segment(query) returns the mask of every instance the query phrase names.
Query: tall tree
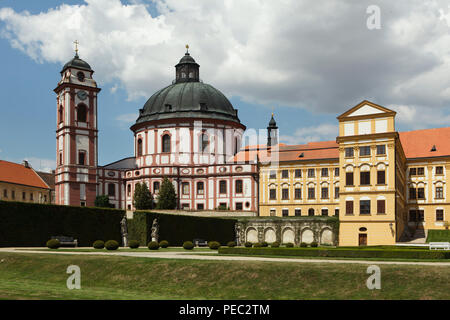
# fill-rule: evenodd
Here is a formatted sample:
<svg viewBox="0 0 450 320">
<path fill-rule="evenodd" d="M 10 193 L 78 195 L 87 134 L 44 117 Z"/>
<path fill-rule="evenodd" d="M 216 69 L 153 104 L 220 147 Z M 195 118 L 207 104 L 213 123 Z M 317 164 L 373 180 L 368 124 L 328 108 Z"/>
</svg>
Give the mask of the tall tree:
<svg viewBox="0 0 450 320">
<path fill-rule="evenodd" d="M 134 207 L 138 210 L 144 210 L 153 209 L 154 205 L 154 200 L 152 195 L 150 192 L 146 183 L 138 183 L 135 185 L 135 189 L 133 199 L 133 203 Z"/>
<path fill-rule="evenodd" d="M 97 197 L 96 195 L 95 201 L 94 203 L 95 207 L 103 207 L 110 208 L 114 206 L 109 202 L 109 196 L 107 195 L 98 195 Z"/>
<path fill-rule="evenodd" d="M 157 209 L 175 209 L 177 205 L 177 196 L 175 190 L 175 189 L 172 183 L 168 178 L 164 178 L 159 191 L 157 206 Z"/>
</svg>

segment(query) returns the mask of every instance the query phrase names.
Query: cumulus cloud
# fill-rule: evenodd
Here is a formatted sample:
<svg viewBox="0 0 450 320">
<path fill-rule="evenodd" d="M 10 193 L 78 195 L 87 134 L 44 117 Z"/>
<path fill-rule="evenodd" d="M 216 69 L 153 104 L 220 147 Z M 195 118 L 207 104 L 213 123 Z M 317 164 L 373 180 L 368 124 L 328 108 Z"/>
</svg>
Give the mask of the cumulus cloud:
<svg viewBox="0 0 450 320">
<path fill-rule="evenodd" d="M 330 140 L 335 140 L 338 133 L 338 125 L 332 124 L 320 124 L 322 125 L 315 126 L 298 128 L 293 135 L 280 135 L 280 142 L 285 143 L 289 145 L 294 144 L 305 144 L 309 142 L 325 141 Z"/>
<path fill-rule="evenodd" d="M 56 168 L 56 161 L 52 159 L 48 159 L 36 157 L 28 157 L 24 159 L 23 160 L 27 160 L 31 165 L 33 169 L 37 171 L 50 172 Z M 21 159 L 20 161 L 14 161 L 18 163 L 22 163 Z"/>
<path fill-rule="evenodd" d="M 138 114 L 136 113 L 130 113 L 126 114 L 123 114 L 116 117 L 116 122 L 117 120 L 121 128 L 128 128 L 135 122 L 138 117 Z"/>
<path fill-rule="evenodd" d="M 450 116 L 449 109 L 438 110 L 431 108 L 426 108 L 419 106 L 398 105 L 400 106 L 388 106 L 388 108 L 396 109 L 397 113 L 396 118 L 400 125 L 405 128 L 409 130 L 415 130 L 433 127 L 444 127 L 449 126 L 450 122 Z"/>
<path fill-rule="evenodd" d="M 381 30 L 369 30 L 366 26 L 367 14 L 366 9 L 373 1 L 344 2 L 339 0 L 321 1 L 284 0 L 280 1 L 258 0 L 156 0 L 152 1 L 159 14 L 153 17 L 148 10 L 148 1 L 132 1 L 127 4 L 118 0 L 87 0 L 81 5 L 62 5 L 54 9 L 35 15 L 6 8 L 1 9 L 2 35 L 9 39 L 12 46 L 24 52 L 37 61 L 63 64 L 73 56 L 72 42 L 77 38 L 80 42 L 80 56 L 93 66 L 99 83 L 112 82 L 127 90 L 129 99 L 149 96 L 175 78 L 173 66 L 183 54 L 184 44 L 189 43 L 192 56 L 201 64 L 201 78 L 215 86 L 229 96 L 239 96 L 246 101 L 269 105 L 276 104 L 303 108 L 311 111 L 339 114 L 365 98 L 384 105 L 411 105 L 433 109 L 449 107 L 450 99 L 450 28 L 446 0 L 377 1 L 381 11 Z"/>
</svg>

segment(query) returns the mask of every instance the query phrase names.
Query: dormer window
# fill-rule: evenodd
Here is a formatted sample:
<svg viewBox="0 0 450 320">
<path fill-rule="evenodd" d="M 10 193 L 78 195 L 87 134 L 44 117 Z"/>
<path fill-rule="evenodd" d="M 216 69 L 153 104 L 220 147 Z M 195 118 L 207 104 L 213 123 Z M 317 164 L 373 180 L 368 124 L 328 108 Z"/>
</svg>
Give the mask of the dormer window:
<svg viewBox="0 0 450 320">
<path fill-rule="evenodd" d="M 207 106 L 206 103 L 200 103 L 200 110 L 204 111 L 207 110 Z"/>
<path fill-rule="evenodd" d="M 171 112 L 172 110 L 172 105 L 168 104 L 166 104 L 165 107 L 165 111 L 167 112 Z"/>
<path fill-rule="evenodd" d="M 435 152 L 437 150 L 435 145 L 433 145 L 430 151 L 433 152 Z"/>
<path fill-rule="evenodd" d="M 85 77 L 84 73 L 80 71 L 80 72 L 77 73 L 77 77 L 78 81 L 83 82 L 84 82 L 85 78 Z"/>
</svg>

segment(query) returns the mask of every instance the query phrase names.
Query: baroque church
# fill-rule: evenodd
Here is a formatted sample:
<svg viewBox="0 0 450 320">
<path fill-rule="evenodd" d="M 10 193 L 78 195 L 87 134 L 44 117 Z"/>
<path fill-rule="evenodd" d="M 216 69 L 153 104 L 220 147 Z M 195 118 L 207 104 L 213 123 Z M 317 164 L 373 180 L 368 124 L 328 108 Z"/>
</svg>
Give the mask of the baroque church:
<svg viewBox="0 0 450 320">
<path fill-rule="evenodd" d="M 238 111 L 218 89 L 200 80 L 199 65 L 187 51 L 175 67 L 175 78 L 171 84 L 153 94 L 139 111 L 139 116 L 130 129 L 133 133 L 134 155 L 103 166 L 98 166 L 98 126 L 97 112 L 99 88 L 93 77 L 94 71 L 89 64 L 80 58 L 77 49 L 74 58 L 65 64 L 61 71 L 61 79 L 54 91 L 57 96 L 57 165 L 55 175 L 56 204 L 83 206 L 93 206 L 97 195 L 107 195 L 115 208 L 133 210 L 133 200 L 134 188 L 137 183 L 145 183 L 156 197 L 164 177 L 169 178 L 173 183 L 178 196 L 178 209 L 204 210 L 226 209 L 253 212 L 257 211 L 257 165 L 252 161 L 241 163 L 230 161 L 239 151 L 246 126 L 239 120 Z M 274 140 L 278 133 L 272 133 Z"/>
</svg>

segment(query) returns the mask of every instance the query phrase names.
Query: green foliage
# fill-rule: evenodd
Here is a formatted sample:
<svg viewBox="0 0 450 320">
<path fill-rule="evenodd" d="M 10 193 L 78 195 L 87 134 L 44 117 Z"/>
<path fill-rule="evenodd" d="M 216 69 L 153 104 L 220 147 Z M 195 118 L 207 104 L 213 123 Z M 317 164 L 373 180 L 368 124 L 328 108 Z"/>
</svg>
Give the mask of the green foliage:
<svg viewBox="0 0 450 320">
<path fill-rule="evenodd" d="M 318 247 L 318 243 L 317 242 L 313 242 L 309 245 L 312 247 Z"/>
<path fill-rule="evenodd" d="M 165 248 L 169 247 L 169 242 L 165 240 L 161 240 L 159 244 L 161 248 Z"/>
<path fill-rule="evenodd" d="M 119 247 L 119 243 L 115 240 L 107 240 L 105 244 L 105 248 L 108 250 L 117 250 Z"/>
<path fill-rule="evenodd" d="M 139 241 L 135 240 L 130 240 L 129 242 L 129 246 L 131 249 L 135 249 L 139 248 L 140 244 Z"/>
<path fill-rule="evenodd" d="M 72 237 L 78 240 L 78 246 L 90 247 L 96 239 L 113 239 L 121 242 L 121 237 L 120 222 L 125 212 L 118 209 L 69 206 L 59 205 L 4 201 L 0 201 L 0 247 L 20 247 L 43 246 L 50 237 L 58 235 Z"/>
<path fill-rule="evenodd" d="M 289 242 L 290 243 L 286 243 L 285 246 L 288 248 L 293 248 L 294 246 L 294 244 Z"/>
<path fill-rule="evenodd" d="M 159 248 L 159 243 L 155 241 L 152 241 L 148 243 L 148 246 L 149 250 L 158 250 Z"/>
<path fill-rule="evenodd" d="M 193 245 L 192 241 L 185 241 L 183 244 L 183 248 L 187 250 L 192 250 L 194 247 L 194 243 Z"/>
<path fill-rule="evenodd" d="M 97 196 L 96 196 L 94 204 L 96 206 L 94 207 L 112 208 L 113 206 L 109 201 L 109 196 L 107 195 L 99 195 Z"/>
<path fill-rule="evenodd" d="M 134 207 L 138 210 L 144 210 L 153 209 L 154 207 L 154 201 L 153 196 L 150 192 L 146 183 L 138 183 L 135 185 L 135 189 L 133 197 L 133 203 Z"/>
<path fill-rule="evenodd" d="M 265 241 L 264 240 L 261 244 L 262 247 L 267 247 L 270 245 Z"/>
<path fill-rule="evenodd" d="M 171 214 L 164 214 L 155 212 L 139 211 L 133 212 L 133 218 L 127 221 L 129 239 L 137 239 L 141 243 L 147 243 L 151 241 L 151 227 L 154 219 L 158 219 L 159 229 L 159 238 L 167 240 L 171 246 L 181 246 L 186 239 L 214 239 L 223 245 L 235 238 L 235 231 L 234 226 L 237 219 L 229 218 L 201 217 Z"/>
<path fill-rule="evenodd" d="M 60 241 L 57 239 L 51 239 L 47 241 L 46 246 L 51 249 L 58 249 L 60 246 Z"/>
<path fill-rule="evenodd" d="M 276 248 L 280 247 L 280 243 L 278 242 L 275 242 L 271 243 L 271 245 L 272 248 Z"/>
<path fill-rule="evenodd" d="M 254 245 L 250 242 L 245 242 L 244 245 L 246 248 L 250 248 Z"/>
<path fill-rule="evenodd" d="M 300 245 L 300 247 L 307 247 L 308 246 L 307 243 L 303 242 L 301 242 Z"/>
<path fill-rule="evenodd" d="M 175 209 L 177 206 L 177 198 L 175 189 L 172 183 L 169 179 L 165 177 L 162 182 L 161 185 L 158 196 L 157 209 Z"/>
<path fill-rule="evenodd" d="M 254 243 L 253 246 L 253 248 L 258 248 L 262 247 L 262 243 L 256 242 L 258 243 Z"/>
<path fill-rule="evenodd" d="M 235 247 L 236 246 L 236 242 L 232 241 L 229 241 L 227 244 L 228 247 Z"/>
<path fill-rule="evenodd" d="M 209 248 L 213 250 L 215 250 L 219 249 L 221 245 L 220 244 L 219 242 L 215 241 L 209 241 L 208 244 Z"/>
<path fill-rule="evenodd" d="M 263 248 L 259 247 L 249 248 L 231 248 L 221 247 L 219 250 L 219 254 L 230 254 L 255 255 L 266 255 L 289 256 L 325 257 L 359 258 L 374 258 L 419 259 L 450 259 L 450 252 L 446 251 L 409 249 L 392 249 L 376 248 L 372 249 L 346 248 L 325 248 L 321 247 L 317 248 Z"/>
<path fill-rule="evenodd" d="M 429 230 L 428 233 L 426 241 L 427 243 L 430 242 L 450 242 L 450 230 Z"/>
<path fill-rule="evenodd" d="M 100 240 L 96 240 L 93 244 L 93 247 L 96 249 L 102 249 L 106 246 L 105 245 L 104 241 Z"/>
</svg>

